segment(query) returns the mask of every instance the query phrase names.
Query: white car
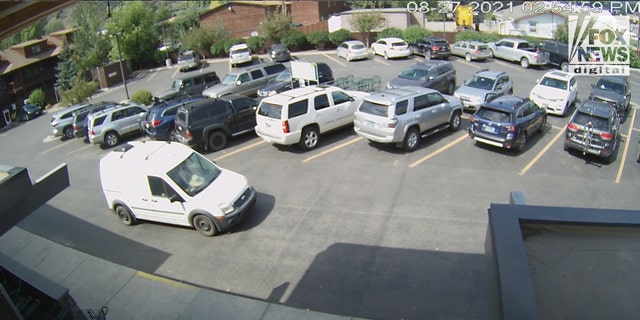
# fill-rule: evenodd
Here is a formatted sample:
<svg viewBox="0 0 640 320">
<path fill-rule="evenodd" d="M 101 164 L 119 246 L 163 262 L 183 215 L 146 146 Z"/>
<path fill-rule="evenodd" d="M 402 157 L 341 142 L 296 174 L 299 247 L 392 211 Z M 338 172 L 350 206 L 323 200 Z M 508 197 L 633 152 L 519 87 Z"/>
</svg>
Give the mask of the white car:
<svg viewBox="0 0 640 320">
<path fill-rule="evenodd" d="M 576 99 L 578 90 L 578 85 L 577 80 L 574 74 L 558 70 L 547 72 L 541 79 L 537 79 L 537 83 L 531 91 L 529 97 L 537 105 L 545 109 L 547 113 L 565 116 Z"/>
<path fill-rule="evenodd" d="M 230 57 L 230 63 L 232 67 L 240 64 L 247 63 L 252 61 L 252 54 L 250 49 L 247 44 L 241 43 L 243 44 L 238 44 L 234 45 L 229 49 Z"/>
<path fill-rule="evenodd" d="M 369 56 L 369 54 L 365 44 L 360 41 L 356 40 L 349 40 L 351 41 L 346 41 L 340 44 L 337 49 L 337 56 L 340 58 L 345 58 L 348 62 L 354 60 L 363 59 L 367 59 Z"/>
<path fill-rule="evenodd" d="M 385 57 L 385 59 L 394 58 L 405 58 L 409 56 L 411 52 L 407 43 L 403 39 L 397 38 L 383 38 L 371 44 L 371 49 L 375 55 L 380 55 Z"/>
</svg>

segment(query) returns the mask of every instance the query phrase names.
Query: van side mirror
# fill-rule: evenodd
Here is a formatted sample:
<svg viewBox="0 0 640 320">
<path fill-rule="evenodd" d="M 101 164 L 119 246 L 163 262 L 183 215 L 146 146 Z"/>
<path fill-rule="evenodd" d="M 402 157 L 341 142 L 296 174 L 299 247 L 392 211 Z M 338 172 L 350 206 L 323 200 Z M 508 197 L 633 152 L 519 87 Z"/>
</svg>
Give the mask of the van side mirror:
<svg viewBox="0 0 640 320">
<path fill-rule="evenodd" d="M 184 199 L 179 195 L 175 193 L 171 195 L 170 195 L 168 199 L 169 199 L 171 203 L 176 202 L 184 202 Z"/>
<path fill-rule="evenodd" d="M 429 75 L 428 80 L 432 80 L 436 78 L 434 76 L 430 76 Z"/>
<path fill-rule="evenodd" d="M 238 80 L 236 83 L 236 85 L 241 85 L 242 83 L 242 82 Z"/>
</svg>

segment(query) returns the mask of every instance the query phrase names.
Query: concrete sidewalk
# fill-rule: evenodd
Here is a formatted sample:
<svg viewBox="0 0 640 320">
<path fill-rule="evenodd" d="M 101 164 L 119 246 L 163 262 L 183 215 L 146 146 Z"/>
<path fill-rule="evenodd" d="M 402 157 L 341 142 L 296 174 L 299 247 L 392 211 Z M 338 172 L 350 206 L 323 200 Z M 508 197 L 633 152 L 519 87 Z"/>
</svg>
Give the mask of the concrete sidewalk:
<svg viewBox="0 0 640 320">
<path fill-rule="evenodd" d="M 0 251 L 17 262 L 68 289 L 71 295 L 83 310 L 98 310 L 103 306 L 108 307 L 107 319 L 171 319 L 280 320 L 296 319 L 339 320 L 356 319 L 351 317 L 333 315 L 298 309 L 203 288 L 142 272 L 126 267 L 74 250 L 31 233 L 15 226 L 0 238 Z"/>
</svg>

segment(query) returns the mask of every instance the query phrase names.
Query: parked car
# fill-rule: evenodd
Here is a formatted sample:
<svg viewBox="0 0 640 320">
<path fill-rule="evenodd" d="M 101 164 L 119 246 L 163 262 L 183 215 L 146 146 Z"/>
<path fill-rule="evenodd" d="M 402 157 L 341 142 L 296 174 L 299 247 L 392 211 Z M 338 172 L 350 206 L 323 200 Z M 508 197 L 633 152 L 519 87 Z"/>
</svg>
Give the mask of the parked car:
<svg viewBox="0 0 640 320">
<path fill-rule="evenodd" d="M 436 90 L 419 87 L 402 87 L 373 93 L 362 100 L 355 114 L 354 127 L 356 134 L 372 141 L 383 143 L 393 143 L 407 151 L 413 151 L 418 147 L 422 138 L 445 129 L 455 131 L 459 129 L 462 111 L 462 105 L 459 99 L 448 95 L 443 95 Z"/>
<path fill-rule="evenodd" d="M 136 105 L 130 104 L 108 109 L 99 112 L 90 114 L 88 117 L 89 140 L 91 144 L 100 144 L 107 147 L 114 147 L 119 144 L 122 137 L 131 134 L 140 133 L 140 126 L 139 122 L 144 119 L 148 110 L 143 107 Z"/>
<path fill-rule="evenodd" d="M 619 129 L 620 127 L 620 119 L 617 115 L 616 109 L 606 103 L 592 100 L 588 100 L 578 107 L 572 118 L 568 124 L 565 136 L 564 151 L 575 150 L 584 153 L 592 154 L 604 158 L 606 162 L 611 163 L 614 161 L 618 150 L 620 139 Z"/>
<path fill-rule="evenodd" d="M 547 113 L 566 116 L 571 106 L 576 101 L 578 90 L 578 84 L 575 74 L 562 71 L 554 70 L 546 73 L 542 78 L 537 80 L 537 84 L 531 90 L 529 97 L 534 103 L 545 109 Z"/>
<path fill-rule="evenodd" d="M 379 55 L 384 56 L 385 59 L 394 58 L 404 58 L 408 57 L 411 53 L 409 49 L 408 45 L 403 39 L 397 38 L 382 38 L 371 44 L 371 48 L 374 55 Z"/>
<path fill-rule="evenodd" d="M 86 108 L 73 112 L 73 130 L 75 138 L 84 138 L 88 143 L 88 115 L 94 112 L 105 110 L 105 109 L 119 105 L 118 103 L 111 101 L 104 101 L 102 102 L 94 103 Z"/>
<path fill-rule="evenodd" d="M 271 144 L 288 145 L 297 144 L 306 151 L 318 146 L 320 139 L 320 135 L 332 130 L 352 125 L 356 106 L 354 101 L 367 95 L 369 93 L 357 91 L 345 91 L 337 87 L 322 85 L 318 86 L 310 86 L 291 90 L 263 99 L 258 108 L 256 115 L 256 123 L 255 130 L 258 136 Z"/>
<path fill-rule="evenodd" d="M 230 62 L 231 66 L 234 67 L 237 65 L 252 62 L 252 54 L 250 49 L 247 44 L 244 43 L 240 44 L 236 44 L 231 46 L 229 50 Z"/>
<path fill-rule="evenodd" d="M 205 99 L 205 96 L 197 95 L 199 96 L 188 97 L 190 96 L 160 102 L 152 106 L 149 110 L 144 120 L 140 123 L 143 133 L 151 139 L 153 140 L 178 141 L 177 132 L 175 129 L 175 121 L 177 113 L 179 107 L 189 103 Z"/>
<path fill-rule="evenodd" d="M 351 41 L 346 41 L 340 44 L 337 49 L 337 54 L 338 58 L 345 58 L 349 62 L 353 60 L 368 59 L 369 53 L 364 43 L 360 41 L 356 40 L 349 40 Z"/>
<path fill-rule="evenodd" d="M 422 62 L 414 64 L 401 71 L 397 77 L 388 82 L 387 87 L 388 89 L 406 86 L 419 86 L 434 89 L 447 94 L 453 94 L 456 86 L 456 72 L 451 63 L 452 62 L 446 61 L 427 60 Z"/>
<path fill-rule="evenodd" d="M 626 77 L 616 76 L 603 76 L 594 84 L 592 84 L 592 90 L 588 99 L 604 102 L 610 105 L 616 109 L 620 117 L 623 118 L 626 114 L 629 107 L 631 96 L 631 90 Z"/>
<path fill-rule="evenodd" d="M 117 216 L 123 224 L 129 226 L 140 220 L 153 221 L 195 228 L 200 233 L 205 236 L 212 236 L 225 231 L 241 222 L 256 201 L 256 192 L 244 176 L 220 167 L 205 157 L 191 149 L 180 144 L 155 141 L 130 142 L 112 151 L 101 159 L 99 167 L 101 187 L 108 206 Z"/>
<path fill-rule="evenodd" d="M 549 40 L 544 40 L 539 43 L 540 50 L 549 53 L 549 63 L 559 67 L 561 71 L 569 72 L 569 61 L 568 57 L 569 53 L 568 45 L 565 43 Z"/>
<path fill-rule="evenodd" d="M 532 66 L 539 66 L 546 65 L 549 61 L 549 52 L 540 51 L 537 47 L 522 39 L 512 38 L 506 38 L 495 42 L 488 43 L 491 55 L 496 58 L 511 61 L 519 62 L 521 66 L 526 69 Z"/>
<path fill-rule="evenodd" d="M 181 77 L 172 81 L 170 89 L 155 96 L 158 100 L 168 100 L 178 96 L 188 96 L 201 95 L 204 90 L 215 85 L 220 83 L 220 79 L 215 71 L 209 71 L 207 72 Z"/>
<path fill-rule="evenodd" d="M 200 68 L 201 62 L 199 55 L 193 50 L 189 50 L 180 54 L 178 61 L 179 70 L 182 72 Z"/>
<path fill-rule="evenodd" d="M 80 110 L 89 106 L 89 103 L 79 103 L 65 108 L 53 114 L 51 119 L 52 133 L 53 137 L 60 137 L 64 138 L 69 139 L 74 137 L 73 122 L 73 112 Z"/>
<path fill-rule="evenodd" d="M 451 55 L 451 48 L 449 44 L 445 39 L 441 38 L 436 38 L 426 37 L 416 41 L 415 43 L 410 44 L 410 50 L 411 54 L 416 55 L 420 55 L 424 57 L 428 60 L 433 59 L 448 59 Z"/>
<path fill-rule="evenodd" d="M 38 117 L 42 115 L 43 113 L 43 108 L 37 105 L 29 103 L 26 104 L 18 108 L 17 112 L 17 116 L 20 121 L 27 121 Z"/>
<path fill-rule="evenodd" d="M 271 96 L 281 92 L 300 87 L 300 83 L 294 80 L 293 83 L 289 69 L 285 69 L 274 79 L 269 82 L 266 86 L 258 90 L 258 97 L 262 97 Z M 320 62 L 316 63 L 318 74 L 319 84 L 323 84 L 334 80 L 333 76 L 333 72 L 331 68 L 325 63 Z"/>
<path fill-rule="evenodd" d="M 258 89 L 263 87 L 271 80 L 277 77 L 280 72 L 287 68 L 281 63 L 265 63 L 259 64 L 239 70 L 235 70 L 229 73 L 222 79 L 221 83 L 208 88 L 203 91 L 202 95 L 212 98 L 217 98 L 229 94 L 239 94 L 251 97 L 256 96 Z"/>
<path fill-rule="evenodd" d="M 179 107 L 177 113 L 175 121 L 175 127 L 178 141 L 182 143 L 193 147 L 201 146 L 210 151 L 217 151 L 223 149 L 226 145 L 229 138 L 248 132 L 252 132 L 256 122 L 255 112 L 258 104 L 256 100 L 240 95 L 233 94 L 224 96 L 216 99 L 209 99 L 188 103 Z"/>
<path fill-rule="evenodd" d="M 291 57 L 290 52 L 286 45 L 282 44 L 273 44 L 268 48 L 267 52 L 272 62 L 285 62 L 291 60 Z"/>
<path fill-rule="evenodd" d="M 524 152 L 528 137 L 532 135 L 536 132 L 543 132 L 547 121 L 547 116 L 546 112 L 532 101 L 528 99 L 510 95 L 503 95 L 481 106 L 470 118 L 470 126 L 468 130 L 469 136 L 477 142 L 507 149 L 515 149 L 519 152 Z"/>
<path fill-rule="evenodd" d="M 485 69 L 477 72 L 461 86 L 455 91 L 454 96 L 460 99 L 465 109 L 476 110 L 483 104 L 505 94 L 513 94 L 513 83 L 510 77 L 503 71 Z"/>
<path fill-rule="evenodd" d="M 485 60 L 492 57 L 487 44 L 477 41 L 458 41 L 451 46 L 451 55 L 459 56 L 464 57 L 466 61 L 470 62 L 473 60 Z"/>
</svg>

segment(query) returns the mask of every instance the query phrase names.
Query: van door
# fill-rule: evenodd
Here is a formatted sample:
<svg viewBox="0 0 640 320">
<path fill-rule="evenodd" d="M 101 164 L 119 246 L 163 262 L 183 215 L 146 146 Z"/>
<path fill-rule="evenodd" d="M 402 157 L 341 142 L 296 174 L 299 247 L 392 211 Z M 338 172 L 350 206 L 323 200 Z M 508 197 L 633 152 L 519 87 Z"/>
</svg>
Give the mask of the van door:
<svg viewBox="0 0 640 320">
<path fill-rule="evenodd" d="M 181 195 L 162 178 L 155 176 L 147 176 L 148 188 L 141 196 L 141 207 L 138 211 L 138 218 L 146 220 L 154 221 L 179 225 L 189 226 L 186 207 L 185 206 L 184 197 Z"/>
<path fill-rule="evenodd" d="M 266 85 L 267 79 L 264 75 L 263 71 L 261 69 L 257 69 L 250 72 L 252 80 L 250 81 L 248 85 L 248 89 L 249 93 L 244 95 L 251 96 L 256 96 L 258 90 Z"/>
<path fill-rule="evenodd" d="M 193 84 L 189 89 L 188 93 L 189 95 L 193 95 L 202 93 L 203 90 L 204 92 L 205 86 L 204 77 L 201 75 L 195 76 L 197 77 L 192 78 Z"/>
<path fill-rule="evenodd" d="M 355 117 L 354 114 L 356 110 L 356 105 L 352 103 L 352 98 L 344 92 L 340 91 L 332 91 L 331 94 L 331 98 L 336 109 L 337 115 L 336 121 L 338 126 L 344 126 L 353 123 Z"/>
<path fill-rule="evenodd" d="M 251 79 L 249 74 L 247 73 L 243 73 L 238 76 L 236 84 L 236 89 L 234 93 L 237 93 L 243 95 L 250 96 L 251 89 Z M 255 96 L 257 92 L 257 88 L 253 93 Z"/>
<path fill-rule="evenodd" d="M 241 98 L 233 100 L 232 108 L 236 118 L 236 121 L 235 121 L 237 128 L 235 128 L 234 133 L 241 133 L 253 130 L 256 124 L 256 117 L 257 101 L 250 98 Z"/>
<path fill-rule="evenodd" d="M 121 133 L 126 133 L 133 132 L 140 129 L 140 121 L 143 121 L 146 115 L 146 111 L 142 108 L 135 106 L 131 106 L 122 111 L 126 112 L 125 113 L 125 118 L 119 121 L 118 127 L 122 129 Z"/>
</svg>

